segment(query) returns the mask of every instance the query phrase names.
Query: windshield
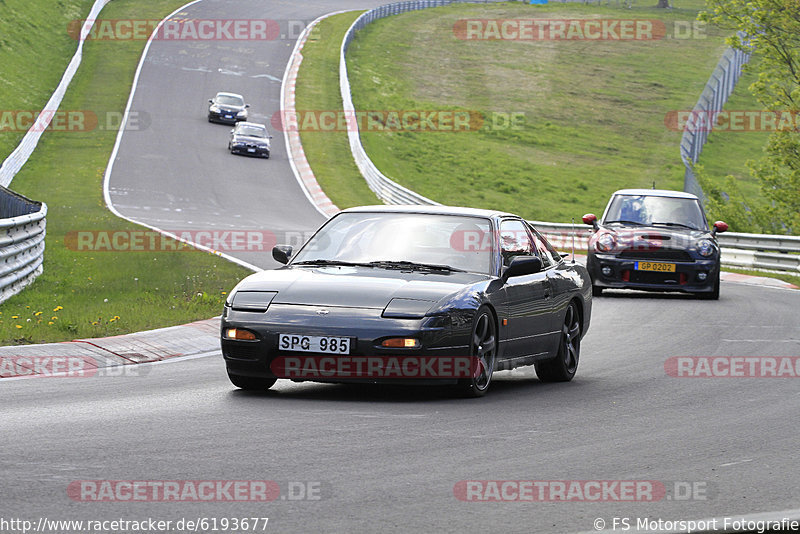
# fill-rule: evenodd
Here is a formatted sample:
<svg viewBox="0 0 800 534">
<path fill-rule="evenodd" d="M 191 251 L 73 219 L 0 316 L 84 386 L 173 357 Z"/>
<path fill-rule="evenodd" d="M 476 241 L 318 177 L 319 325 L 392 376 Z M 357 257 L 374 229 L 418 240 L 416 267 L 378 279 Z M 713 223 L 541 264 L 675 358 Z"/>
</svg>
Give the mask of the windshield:
<svg viewBox="0 0 800 534">
<path fill-rule="evenodd" d="M 449 266 L 455 269 L 490 274 L 492 266 L 492 244 L 485 241 L 490 234 L 490 223 L 488 219 L 446 215 L 398 213 L 343 213 L 334 217 L 307 243 L 291 263 L 322 261 L 332 261 L 353 263 L 390 262 L 412 262 L 420 264 Z M 459 246 L 466 242 L 471 246 Z"/>
<path fill-rule="evenodd" d="M 698 201 L 691 198 L 676 198 L 659 196 L 639 195 L 615 195 L 610 203 L 602 224 L 618 223 L 636 225 L 659 225 L 691 228 L 697 230 L 707 230 L 708 226 Z"/>
<path fill-rule="evenodd" d="M 266 137 L 266 129 L 257 127 L 249 126 L 242 126 L 244 127 L 239 127 L 236 133 L 239 135 L 264 138 Z"/>
<path fill-rule="evenodd" d="M 226 95 L 217 95 L 216 99 L 216 103 L 220 105 L 232 106 L 236 106 L 240 107 L 244 106 L 243 98 Z"/>
</svg>

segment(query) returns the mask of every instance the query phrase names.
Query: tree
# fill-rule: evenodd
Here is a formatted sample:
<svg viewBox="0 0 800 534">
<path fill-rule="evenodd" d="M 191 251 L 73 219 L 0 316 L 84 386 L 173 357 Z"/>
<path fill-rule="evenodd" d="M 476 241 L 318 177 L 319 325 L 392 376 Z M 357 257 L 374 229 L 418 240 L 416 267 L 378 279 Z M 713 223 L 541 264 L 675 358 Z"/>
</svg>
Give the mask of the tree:
<svg viewBox="0 0 800 534">
<path fill-rule="evenodd" d="M 706 9 L 699 18 L 738 33 L 727 40 L 732 47 L 753 52 L 758 78 L 749 88 L 765 108 L 791 119 L 778 122 L 780 127 L 773 132 L 765 149 L 765 155 L 761 160 L 750 165 L 752 173 L 759 178 L 765 196 L 773 202 L 774 215 L 787 232 L 800 233 L 800 0 L 706 0 Z"/>
</svg>

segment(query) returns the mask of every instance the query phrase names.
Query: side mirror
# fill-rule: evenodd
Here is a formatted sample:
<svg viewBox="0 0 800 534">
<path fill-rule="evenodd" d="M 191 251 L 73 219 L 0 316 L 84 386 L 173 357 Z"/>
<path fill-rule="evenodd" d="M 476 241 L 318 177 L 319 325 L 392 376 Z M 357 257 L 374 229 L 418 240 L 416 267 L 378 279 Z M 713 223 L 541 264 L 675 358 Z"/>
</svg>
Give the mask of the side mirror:
<svg viewBox="0 0 800 534">
<path fill-rule="evenodd" d="M 213 99 L 209 99 L 208 101 L 211 105 L 213 103 Z"/>
<path fill-rule="evenodd" d="M 504 283 L 510 278 L 517 276 L 522 276 L 536 273 L 541 271 L 542 267 L 541 260 L 535 256 L 515 256 L 509 265 L 502 273 L 501 277 Z"/>
<path fill-rule="evenodd" d="M 585 224 L 593 226 L 594 230 L 598 229 L 597 219 L 596 215 L 590 213 L 583 216 L 582 220 Z"/>
<path fill-rule="evenodd" d="M 275 245 L 272 250 L 272 257 L 278 262 L 284 265 L 288 263 L 292 253 L 294 247 L 287 245 Z"/>
<path fill-rule="evenodd" d="M 723 221 L 717 221 L 713 224 L 712 235 L 716 235 L 718 233 L 722 233 L 728 230 L 729 227 L 728 224 Z"/>
<path fill-rule="evenodd" d="M 231 133 L 233 134 L 235 131 L 235 129 L 231 129 L 230 132 Z"/>
<path fill-rule="evenodd" d="M 249 104 L 245 104 L 245 108 L 249 108 L 251 106 Z"/>
</svg>

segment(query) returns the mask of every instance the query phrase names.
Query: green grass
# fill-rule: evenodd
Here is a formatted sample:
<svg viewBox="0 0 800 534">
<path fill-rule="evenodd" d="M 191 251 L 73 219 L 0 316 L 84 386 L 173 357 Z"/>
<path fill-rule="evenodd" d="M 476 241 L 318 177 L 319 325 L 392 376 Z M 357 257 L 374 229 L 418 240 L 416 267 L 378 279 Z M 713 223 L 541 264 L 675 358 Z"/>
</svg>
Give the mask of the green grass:
<svg viewBox="0 0 800 534">
<path fill-rule="evenodd" d="M 321 21 L 303 48 L 303 61 L 298 77 L 296 95 L 296 108 L 300 113 L 318 111 L 341 111 L 342 105 L 338 74 L 339 48 L 344 34 L 361 11 L 332 16 Z M 364 181 L 351 155 L 347 132 L 339 130 L 315 131 L 301 129 L 301 138 L 303 149 L 319 183 L 333 203 L 342 208 L 360 205 L 381 203 Z"/>
<path fill-rule="evenodd" d="M 196 251 L 156 252 L 83 252 L 70 249 L 64 242 L 68 232 L 88 230 L 138 230 L 142 228 L 116 218 L 105 207 L 102 194 L 102 178 L 117 132 L 96 130 L 82 132 L 47 131 L 32 157 L 12 183 L 13 190 L 48 204 L 47 231 L 44 272 L 30 287 L 0 306 L 0 344 L 11 344 L 57 341 L 119 334 L 172 325 L 210 317 L 220 313 L 225 292 L 249 271 L 213 255 Z M 81 66 L 61 107 L 66 110 L 91 110 L 99 115 L 123 111 L 145 41 L 87 41 Z M 108 5 L 100 16 L 107 19 L 146 19 L 161 18 L 183 4 L 185 0 L 116 0 Z M 3 65 L 3 76 L 13 80 L 27 75 L 23 64 L 13 73 Z M 42 7 L 20 3 L 19 16 Z M 40 107 L 49 95 L 44 95 L 37 103 Z"/>
<path fill-rule="evenodd" d="M 78 42 L 68 34 L 69 21 L 85 18 L 94 0 L 1 0 L 0 5 L 0 111 L 33 111 L 42 108 L 58 84 L 69 61 L 77 48 Z M 18 145 L 25 132 L 3 128 L 0 132 L 0 162 Z"/>
<path fill-rule="evenodd" d="M 680 133 L 664 126 L 667 112 L 692 108 L 724 48 L 723 34 L 709 26 L 706 39 L 666 39 L 650 41 L 469 41 L 457 39 L 452 28 L 458 19 L 543 18 L 640 18 L 664 20 L 670 31 L 675 21 L 693 21 L 701 4 L 695 2 L 690 8 L 669 10 L 571 5 L 532 6 L 515 4 L 453 6 L 426 10 L 383 19 L 358 32 L 347 57 L 356 109 L 369 110 L 468 110 L 485 115 L 524 113 L 524 122 L 518 129 L 493 127 L 490 119 L 476 132 L 362 132 L 366 151 L 384 174 L 419 193 L 446 204 L 505 209 L 536 220 L 567 221 L 588 211 L 600 212 L 614 190 L 626 187 L 652 187 L 682 190 L 683 170 L 678 151 Z"/>
</svg>

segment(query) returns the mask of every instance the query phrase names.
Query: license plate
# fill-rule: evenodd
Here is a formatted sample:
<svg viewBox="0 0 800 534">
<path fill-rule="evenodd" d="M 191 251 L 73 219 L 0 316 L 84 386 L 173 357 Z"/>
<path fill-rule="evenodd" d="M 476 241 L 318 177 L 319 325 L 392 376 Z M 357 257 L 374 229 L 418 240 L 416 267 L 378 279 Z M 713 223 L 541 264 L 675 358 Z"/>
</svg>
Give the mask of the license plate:
<svg viewBox="0 0 800 534">
<path fill-rule="evenodd" d="M 676 272 L 676 265 L 671 263 L 647 262 L 635 262 L 635 270 L 644 271 L 667 272 Z"/>
<path fill-rule="evenodd" d="M 225 117 L 228 118 L 233 118 L 233 116 L 229 114 L 226 114 Z"/>
<path fill-rule="evenodd" d="M 247 151 L 251 153 L 255 153 L 256 151 L 256 149 L 254 148 L 248 148 Z"/>
<path fill-rule="evenodd" d="M 290 334 L 279 334 L 279 349 L 287 351 L 339 354 L 348 354 L 350 351 L 350 338 L 344 337 L 318 336 L 310 336 Z"/>
</svg>

